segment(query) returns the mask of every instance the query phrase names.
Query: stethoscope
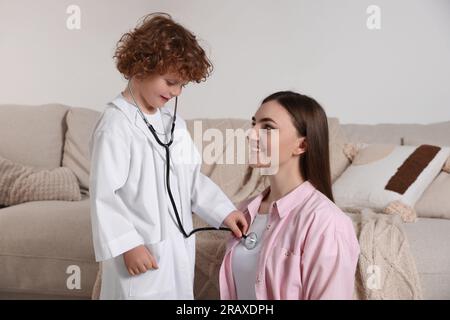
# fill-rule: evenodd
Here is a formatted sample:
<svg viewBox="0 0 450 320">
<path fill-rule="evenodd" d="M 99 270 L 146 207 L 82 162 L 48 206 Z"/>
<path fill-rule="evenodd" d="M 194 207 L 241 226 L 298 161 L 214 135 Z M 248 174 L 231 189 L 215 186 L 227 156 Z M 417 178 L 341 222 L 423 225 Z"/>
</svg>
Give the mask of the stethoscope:
<svg viewBox="0 0 450 320">
<path fill-rule="evenodd" d="M 179 229 L 185 238 L 188 238 L 195 233 L 201 231 L 219 230 L 220 231 L 231 231 L 231 229 L 224 227 L 220 227 L 217 229 L 213 227 L 205 227 L 194 229 L 188 234 L 185 230 L 182 224 L 174 199 L 171 189 L 170 184 L 170 152 L 169 148 L 173 143 L 176 118 L 178 97 L 175 97 L 175 102 L 174 115 L 172 121 L 171 132 L 170 140 L 166 143 L 162 142 L 159 138 L 156 131 L 153 126 L 149 123 L 137 103 L 132 92 L 131 83 L 131 78 L 128 84 L 128 89 L 135 105 L 137 108 L 139 113 L 152 134 L 159 145 L 165 149 L 166 163 L 166 181 L 167 189 L 170 201 L 175 214 Z M 249 251 L 255 248 L 258 242 L 258 237 L 255 232 L 251 232 L 248 234 L 243 236 L 243 244 Z"/>
</svg>

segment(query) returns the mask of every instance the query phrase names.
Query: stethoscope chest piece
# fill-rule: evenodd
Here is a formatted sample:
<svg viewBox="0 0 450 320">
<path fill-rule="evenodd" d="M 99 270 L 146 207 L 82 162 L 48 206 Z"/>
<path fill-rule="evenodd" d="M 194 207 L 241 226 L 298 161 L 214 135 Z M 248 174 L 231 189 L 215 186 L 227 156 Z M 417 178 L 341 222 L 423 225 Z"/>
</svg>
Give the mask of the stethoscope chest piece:
<svg viewBox="0 0 450 320">
<path fill-rule="evenodd" d="M 254 232 L 250 232 L 249 234 L 244 237 L 243 236 L 242 242 L 243 240 L 243 245 L 249 250 L 251 250 L 255 248 L 258 242 L 258 237 L 256 233 Z"/>
</svg>

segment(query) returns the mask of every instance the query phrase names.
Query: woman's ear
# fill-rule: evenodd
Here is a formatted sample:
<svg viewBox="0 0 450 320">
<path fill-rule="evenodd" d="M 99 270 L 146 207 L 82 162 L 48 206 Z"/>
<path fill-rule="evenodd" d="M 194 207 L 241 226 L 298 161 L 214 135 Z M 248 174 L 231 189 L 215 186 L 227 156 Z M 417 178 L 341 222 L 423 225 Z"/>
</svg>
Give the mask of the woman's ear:
<svg viewBox="0 0 450 320">
<path fill-rule="evenodd" d="M 297 147 L 296 148 L 294 151 L 294 155 L 300 155 L 306 152 L 307 146 L 307 144 L 306 137 L 302 137 L 300 138 L 299 138 Z"/>
</svg>

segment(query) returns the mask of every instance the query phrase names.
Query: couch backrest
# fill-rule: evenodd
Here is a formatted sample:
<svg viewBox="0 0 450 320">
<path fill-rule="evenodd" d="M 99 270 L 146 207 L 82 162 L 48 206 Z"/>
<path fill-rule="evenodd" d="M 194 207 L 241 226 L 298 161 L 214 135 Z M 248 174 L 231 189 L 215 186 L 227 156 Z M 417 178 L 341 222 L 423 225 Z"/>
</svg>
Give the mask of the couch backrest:
<svg viewBox="0 0 450 320">
<path fill-rule="evenodd" d="M 406 145 L 408 141 L 419 141 L 422 143 L 429 143 L 441 145 L 450 145 L 450 121 L 443 122 L 424 125 L 420 124 L 379 124 L 375 125 L 353 124 L 341 124 L 342 129 L 344 130 L 349 141 L 353 142 L 374 143 L 390 143 L 400 145 L 404 141 Z"/>
<path fill-rule="evenodd" d="M 88 147 L 89 139 L 101 113 L 92 109 L 80 108 L 72 108 L 59 104 L 48 104 L 37 106 L 7 105 L 0 105 L 0 156 L 22 164 L 41 168 L 52 169 L 62 165 L 71 168 L 77 176 L 83 189 L 87 190 L 89 182 L 89 160 Z M 402 144 L 402 141 L 450 145 L 450 121 L 426 125 L 414 124 L 382 124 L 374 125 L 352 124 L 340 124 L 337 118 L 329 118 L 330 144 L 330 154 L 333 180 L 335 180 L 349 164 L 342 152 L 345 142 L 386 143 Z M 244 193 L 237 193 L 242 186 L 243 178 L 249 167 L 244 164 L 233 165 L 204 163 L 201 170 L 218 183 L 230 197 L 238 201 L 254 193 L 263 187 L 258 175 L 253 174 Z M 212 128 L 218 129 L 225 135 L 226 129 L 236 129 L 241 128 L 245 130 L 250 127 L 250 121 L 243 119 L 197 119 L 202 121 L 202 131 Z M 193 125 L 195 120 L 187 120 L 188 130 L 193 135 Z M 224 146 L 225 151 L 230 141 L 225 141 Z M 203 140 L 203 148 L 210 142 Z"/>
<path fill-rule="evenodd" d="M 44 169 L 51 169 L 59 167 L 61 165 L 64 141 L 65 125 L 65 116 L 69 107 L 61 104 L 48 104 L 36 106 L 12 105 L 0 105 L 0 156 L 21 164 Z"/>
<path fill-rule="evenodd" d="M 67 129 L 65 137 L 64 152 L 63 154 L 62 165 L 71 169 L 77 177 L 79 181 L 82 193 L 88 194 L 89 186 L 90 157 L 89 150 L 89 141 L 97 123 L 101 116 L 100 112 L 90 109 L 73 107 L 67 113 L 66 119 Z"/>
</svg>

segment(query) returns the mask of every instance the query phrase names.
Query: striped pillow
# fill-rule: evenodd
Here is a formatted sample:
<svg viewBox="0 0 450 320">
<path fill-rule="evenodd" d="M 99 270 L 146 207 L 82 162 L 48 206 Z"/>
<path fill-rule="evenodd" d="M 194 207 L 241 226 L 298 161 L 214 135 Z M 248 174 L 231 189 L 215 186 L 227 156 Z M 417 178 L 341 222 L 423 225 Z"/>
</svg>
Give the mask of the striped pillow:
<svg viewBox="0 0 450 320">
<path fill-rule="evenodd" d="M 374 144 L 370 145 L 354 145 L 346 148 L 353 164 L 337 179 L 333 186 L 333 193 L 336 204 L 343 209 L 350 211 L 355 209 L 368 208 L 389 214 L 399 214 L 405 222 L 414 222 L 417 216 L 414 210 L 414 205 L 442 169 L 450 154 L 450 149 L 431 145 L 407 146 Z"/>
</svg>

